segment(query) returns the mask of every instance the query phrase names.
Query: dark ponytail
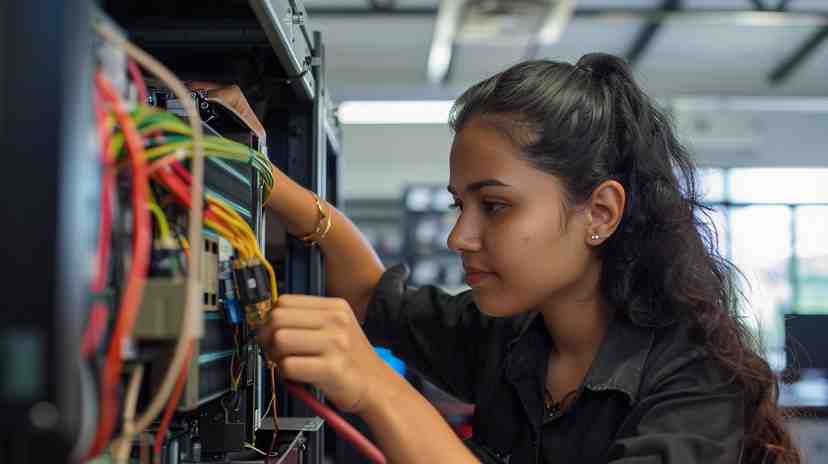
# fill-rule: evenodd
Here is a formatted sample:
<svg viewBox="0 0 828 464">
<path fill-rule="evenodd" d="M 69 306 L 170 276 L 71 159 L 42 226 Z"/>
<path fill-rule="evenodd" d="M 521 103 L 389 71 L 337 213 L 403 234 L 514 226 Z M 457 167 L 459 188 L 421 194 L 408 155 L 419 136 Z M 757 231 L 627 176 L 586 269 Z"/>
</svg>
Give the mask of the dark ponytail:
<svg viewBox="0 0 828 464">
<path fill-rule="evenodd" d="M 739 272 L 720 255 L 711 222 L 696 189 L 695 167 L 688 153 L 675 136 L 670 119 L 640 90 L 627 63 L 612 55 L 598 53 L 585 55 L 575 64 L 542 60 L 521 63 L 470 88 L 456 102 L 450 123 L 457 132 L 473 117 L 482 117 L 504 129 L 522 149 L 525 159 L 541 170 L 560 177 L 567 188 L 566 209 L 587 200 L 596 186 L 612 178 L 625 186 L 627 205 L 618 229 L 601 247 L 603 263 L 601 290 L 611 305 L 624 309 L 634 321 L 655 326 L 674 317 L 689 321 L 693 336 L 717 364 L 744 392 L 747 402 L 745 422 L 748 428 L 743 462 L 798 464 L 801 458 L 785 428 L 781 411 L 776 404 L 777 378 L 760 354 L 760 346 L 737 313 L 738 295 L 733 280 Z"/>
</svg>

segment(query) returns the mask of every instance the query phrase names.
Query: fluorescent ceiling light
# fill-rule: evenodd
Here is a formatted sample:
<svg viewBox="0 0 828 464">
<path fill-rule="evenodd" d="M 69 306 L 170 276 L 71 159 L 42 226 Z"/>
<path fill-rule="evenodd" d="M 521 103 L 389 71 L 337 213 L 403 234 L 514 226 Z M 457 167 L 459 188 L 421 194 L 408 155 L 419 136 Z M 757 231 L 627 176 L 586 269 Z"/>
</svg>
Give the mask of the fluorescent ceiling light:
<svg viewBox="0 0 828 464">
<path fill-rule="evenodd" d="M 338 107 L 338 116 L 341 124 L 447 124 L 453 101 L 431 100 L 423 101 L 345 101 Z"/>
</svg>

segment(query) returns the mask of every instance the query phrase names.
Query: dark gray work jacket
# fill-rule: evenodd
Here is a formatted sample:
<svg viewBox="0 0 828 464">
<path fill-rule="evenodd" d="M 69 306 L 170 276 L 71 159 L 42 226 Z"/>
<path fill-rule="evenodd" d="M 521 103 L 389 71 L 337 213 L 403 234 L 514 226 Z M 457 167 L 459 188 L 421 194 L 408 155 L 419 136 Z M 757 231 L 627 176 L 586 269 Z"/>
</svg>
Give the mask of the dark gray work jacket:
<svg viewBox="0 0 828 464">
<path fill-rule="evenodd" d="M 745 412 L 741 391 L 726 382 L 709 361 L 701 347 L 691 341 L 685 323 L 651 314 L 617 316 L 610 326 L 601 347 L 571 406 L 562 414 L 549 415 L 544 408 L 543 393 L 547 362 L 552 343 L 541 317 L 532 313 L 506 318 L 492 318 L 478 311 L 469 292 L 453 296 L 433 287 L 412 288 L 407 286 L 408 268 L 398 265 L 385 273 L 375 293 L 363 328 L 373 343 L 385 347 L 436 384 L 465 401 L 476 405 L 473 421 L 473 436 L 466 444 L 483 462 L 534 463 L 625 463 L 629 464 L 684 463 L 738 463 L 744 430 Z"/>
</svg>

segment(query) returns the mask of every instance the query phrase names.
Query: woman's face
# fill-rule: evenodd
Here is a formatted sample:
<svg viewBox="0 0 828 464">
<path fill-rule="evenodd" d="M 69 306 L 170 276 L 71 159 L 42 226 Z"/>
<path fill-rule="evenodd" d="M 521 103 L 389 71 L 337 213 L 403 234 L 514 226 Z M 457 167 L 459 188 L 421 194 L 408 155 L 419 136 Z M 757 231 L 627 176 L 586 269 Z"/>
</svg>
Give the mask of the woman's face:
<svg viewBox="0 0 828 464">
<path fill-rule="evenodd" d="M 484 120 L 474 117 L 457 133 L 451 151 L 449 188 L 461 212 L 448 240 L 449 248 L 461 254 L 468 284 L 472 288 L 474 299 L 481 311 L 494 316 L 508 316 L 535 309 L 548 302 L 578 294 L 581 278 L 597 260 L 587 243 L 589 220 L 587 212 L 574 209 L 568 213 L 564 210 L 564 190 L 560 179 L 537 169 L 519 158 L 519 149 L 511 139 Z"/>
</svg>

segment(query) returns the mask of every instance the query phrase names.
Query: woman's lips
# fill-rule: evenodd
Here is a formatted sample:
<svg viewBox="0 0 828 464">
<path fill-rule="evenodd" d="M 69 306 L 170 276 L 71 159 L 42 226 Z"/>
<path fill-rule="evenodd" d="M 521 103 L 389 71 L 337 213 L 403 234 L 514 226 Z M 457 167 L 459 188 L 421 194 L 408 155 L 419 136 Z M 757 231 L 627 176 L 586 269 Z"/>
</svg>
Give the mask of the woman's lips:
<svg viewBox="0 0 828 464">
<path fill-rule="evenodd" d="M 468 285 L 473 287 L 479 284 L 485 280 L 493 275 L 493 273 L 474 270 L 475 271 L 467 271 L 466 273 L 465 280 Z"/>
</svg>

